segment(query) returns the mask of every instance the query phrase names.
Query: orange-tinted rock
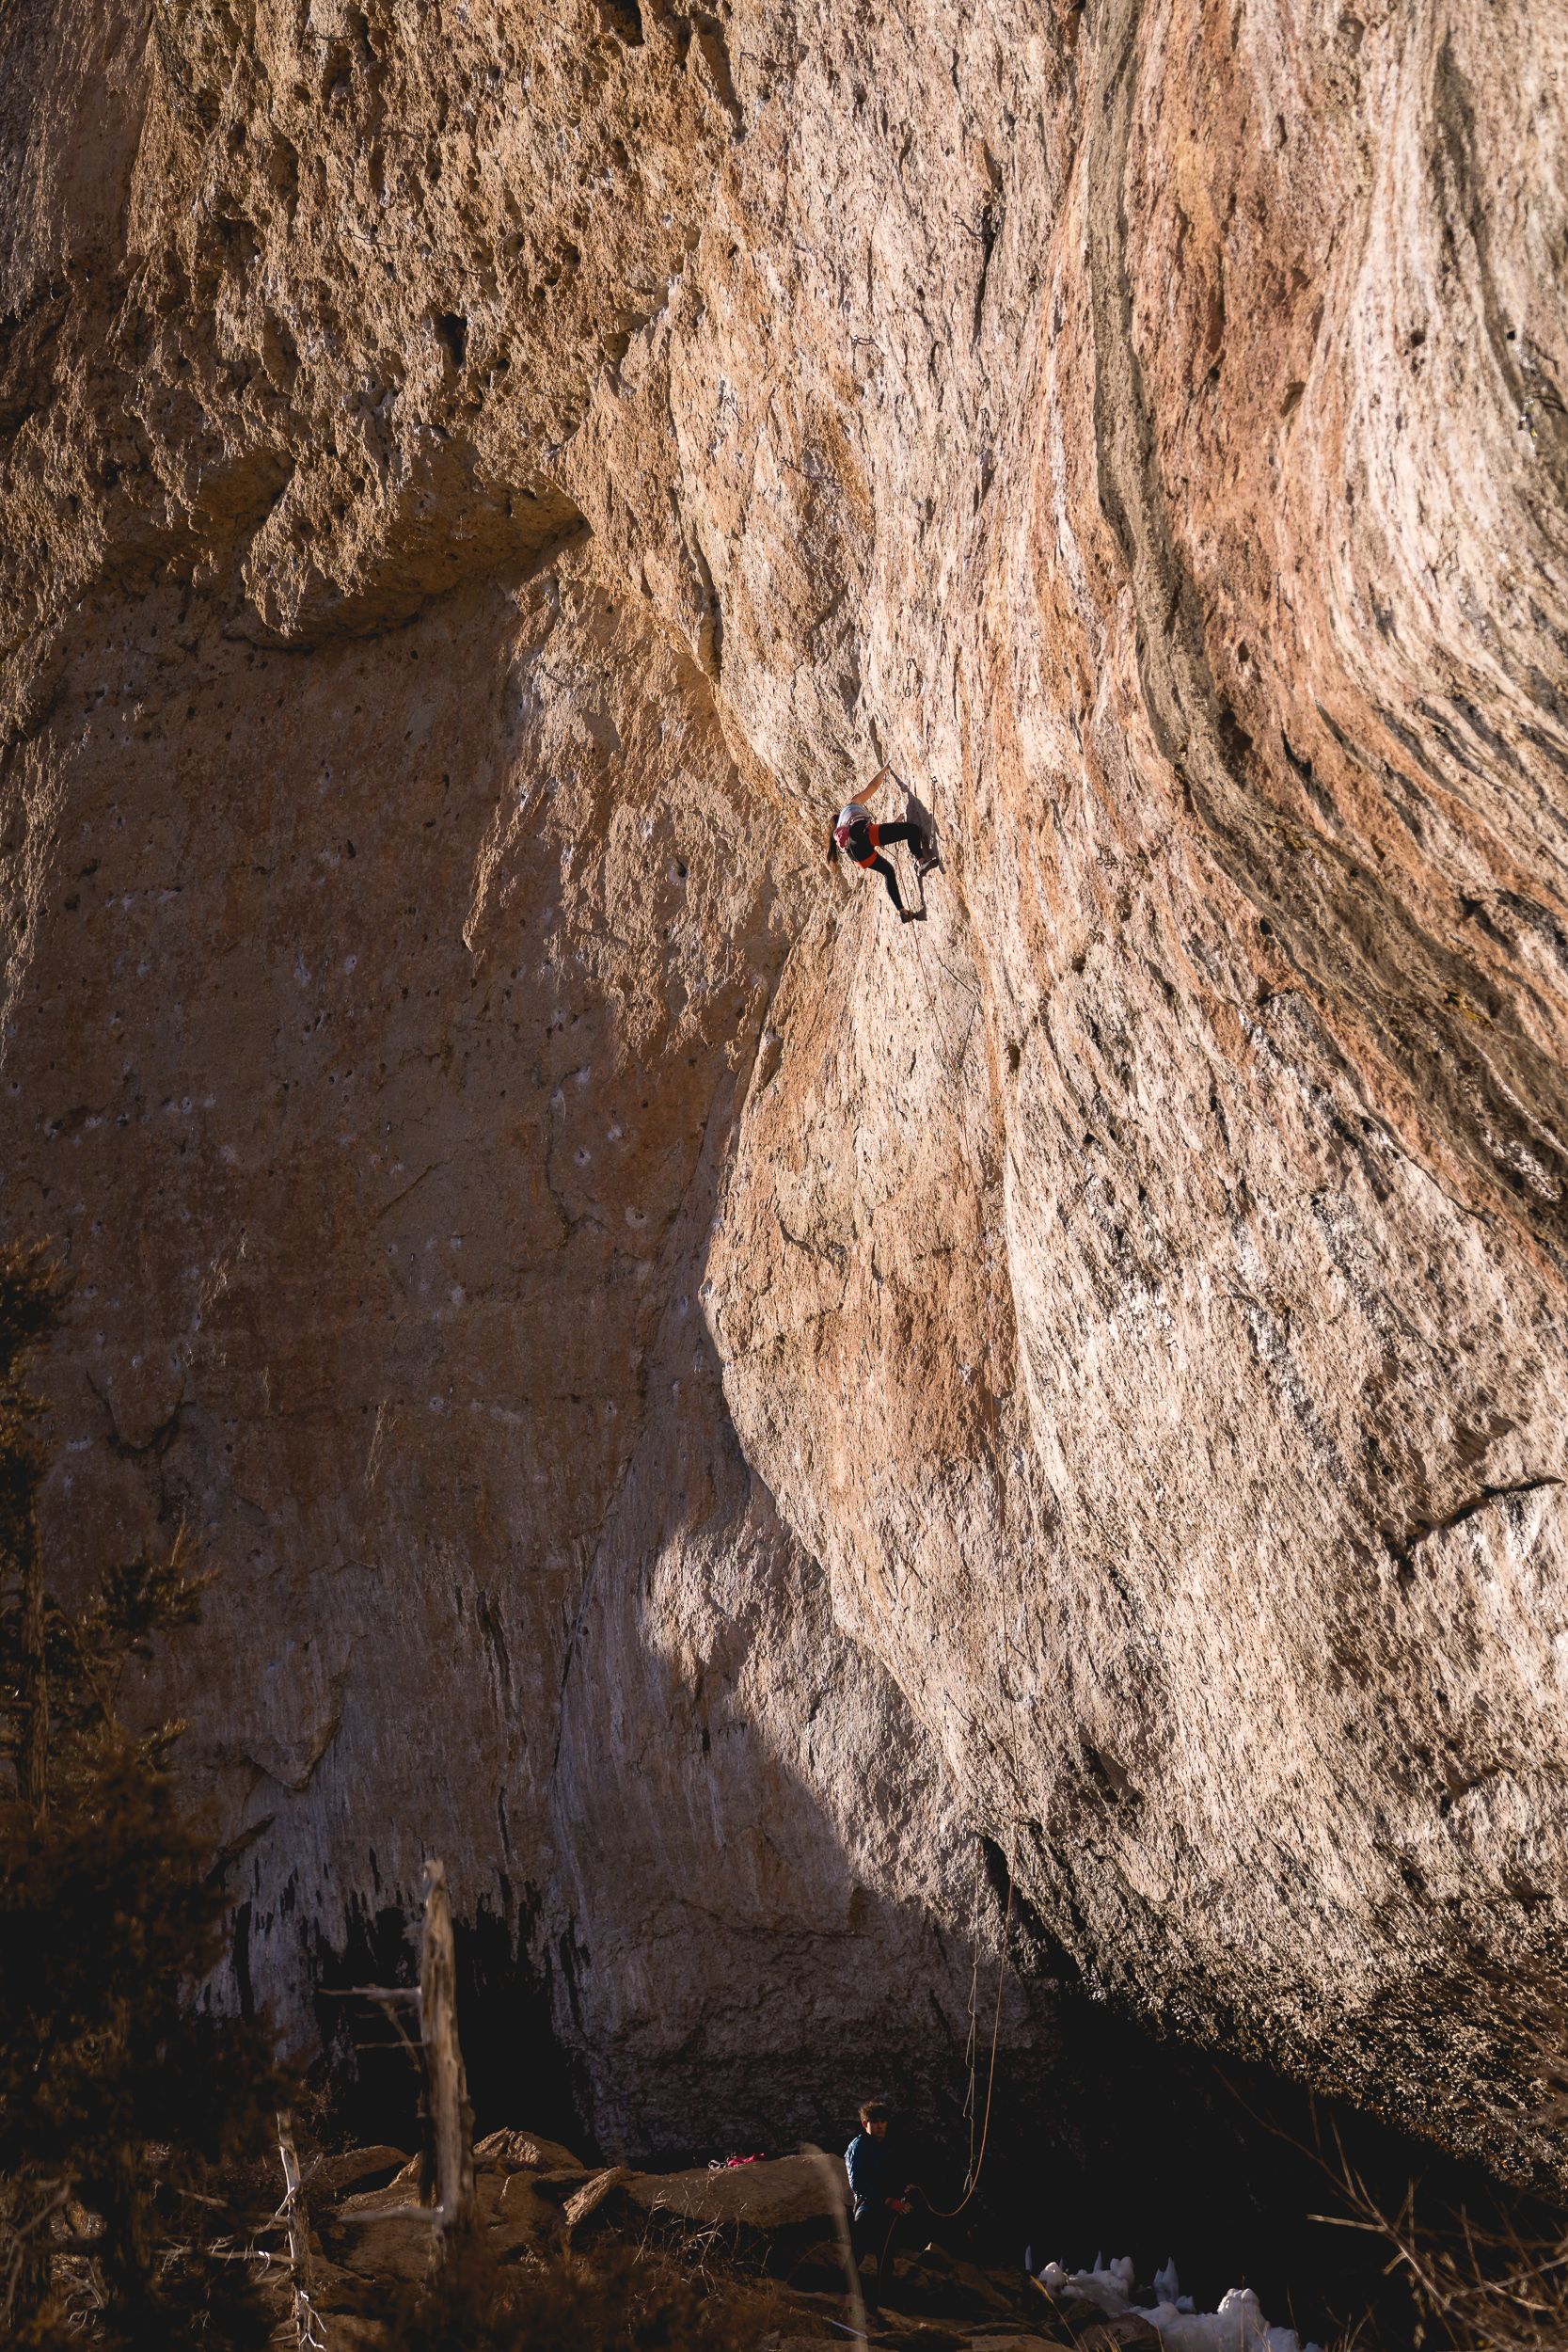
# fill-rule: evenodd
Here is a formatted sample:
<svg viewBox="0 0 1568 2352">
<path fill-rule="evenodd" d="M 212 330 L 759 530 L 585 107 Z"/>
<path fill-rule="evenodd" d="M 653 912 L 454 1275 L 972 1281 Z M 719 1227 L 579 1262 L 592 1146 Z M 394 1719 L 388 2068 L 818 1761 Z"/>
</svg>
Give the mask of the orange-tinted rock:
<svg viewBox="0 0 1568 2352">
<path fill-rule="evenodd" d="M 225 1571 L 199 1641 L 147 1694 L 189 1714 L 188 1764 L 245 1852 L 238 1990 L 296 2018 L 318 1947 L 407 1904 L 426 1851 L 444 1853 L 461 1907 L 525 1944 L 610 2148 L 806 2129 L 818 2079 L 950 2067 L 965 2033 L 969 1939 L 1001 1928 L 974 1834 L 1017 1876 L 1019 1930 L 1157 2024 L 1238 2044 L 1460 2145 L 1517 2149 L 1531 2062 L 1495 2012 L 1560 1979 L 1565 1851 L 1563 1432 L 1568 557 L 1563 25 L 1524 0 L 1316 12 L 1250 4 L 824 13 L 325 0 L 258 12 L 77 0 L 7 20 L 0 132 L 4 1217 L 63 1241 L 77 1285 L 48 1384 L 61 1447 L 50 1534 L 73 1569 L 185 1516 Z M 823 869 L 827 816 L 887 755 L 934 811 L 945 853 L 923 926 L 897 927 L 877 883 Z M 1008 2044 L 1048 2033 L 1015 1995 Z"/>
</svg>

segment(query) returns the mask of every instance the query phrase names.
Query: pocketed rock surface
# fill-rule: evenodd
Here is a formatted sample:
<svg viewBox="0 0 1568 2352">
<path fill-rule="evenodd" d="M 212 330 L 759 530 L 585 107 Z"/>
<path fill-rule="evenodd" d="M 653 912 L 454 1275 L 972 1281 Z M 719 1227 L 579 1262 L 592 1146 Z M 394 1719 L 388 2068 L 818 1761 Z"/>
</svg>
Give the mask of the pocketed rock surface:
<svg viewBox="0 0 1568 2352">
<path fill-rule="evenodd" d="M 802 2127 L 813 2075 L 947 2070 L 1011 1868 L 1015 1932 L 1040 1969 L 1505 2164 L 1537 2157 L 1530 2018 L 1561 1987 L 1568 1557 L 1564 1545 L 1568 746 L 1568 19 L 1523 0 L 1101 0 L 1016 9 L 561 0 L 23 0 L 0 30 L 0 755 L 5 1230 L 60 1241 L 75 1288 L 46 1376 L 58 1448 L 48 1532 L 74 1573 L 187 1518 L 223 1572 L 199 1632 L 146 1693 L 188 1717 L 187 1766 L 243 1853 L 234 1994 L 298 2023 L 319 1955 L 413 1899 L 427 1850 L 538 1975 L 606 2147 Z M 885 756 L 935 817 L 944 856 L 921 926 L 822 860 L 826 818 Z M 1006 2044 L 1050 2055 L 1049 1993 L 1009 1995 Z"/>
</svg>

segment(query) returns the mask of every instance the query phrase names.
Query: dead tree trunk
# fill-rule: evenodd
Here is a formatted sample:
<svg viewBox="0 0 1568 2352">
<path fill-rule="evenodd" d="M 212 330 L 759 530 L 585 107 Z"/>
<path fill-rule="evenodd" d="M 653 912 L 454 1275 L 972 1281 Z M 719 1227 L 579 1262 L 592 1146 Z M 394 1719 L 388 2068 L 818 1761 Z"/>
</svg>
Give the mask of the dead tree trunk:
<svg viewBox="0 0 1568 2352">
<path fill-rule="evenodd" d="M 278 2146 L 286 2191 L 277 2217 L 286 2233 L 293 2296 L 292 2314 L 296 2352 L 328 2352 L 328 2337 L 313 2300 L 309 2218 L 302 2189 L 300 2169 L 290 2115 L 285 2111 L 277 2115 Z"/>
<path fill-rule="evenodd" d="M 425 1865 L 425 1904 L 420 1960 L 420 2025 L 426 2088 L 427 2164 L 436 2193 L 437 2224 L 448 2238 L 471 2227 L 475 2211 L 472 2116 L 457 2027 L 455 1955 L 451 1904 L 443 1862 L 432 1857 Z"/>
</svg>

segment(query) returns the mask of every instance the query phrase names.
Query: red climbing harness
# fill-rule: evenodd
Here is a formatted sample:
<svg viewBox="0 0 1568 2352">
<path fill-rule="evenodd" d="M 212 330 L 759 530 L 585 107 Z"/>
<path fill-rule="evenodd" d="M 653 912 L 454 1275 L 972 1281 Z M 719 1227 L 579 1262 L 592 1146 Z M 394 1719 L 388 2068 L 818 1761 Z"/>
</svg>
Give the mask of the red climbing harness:
<svg viewBox="0 0 1568 2352">
<path fill-rule="evenodd" d="M 833 830 L 833 837 L 839 849 L 863 868 L 875 864 L 880 842 L 880 829 L 859 803 L 848 803 L 841 812 Z"/>
</svg>

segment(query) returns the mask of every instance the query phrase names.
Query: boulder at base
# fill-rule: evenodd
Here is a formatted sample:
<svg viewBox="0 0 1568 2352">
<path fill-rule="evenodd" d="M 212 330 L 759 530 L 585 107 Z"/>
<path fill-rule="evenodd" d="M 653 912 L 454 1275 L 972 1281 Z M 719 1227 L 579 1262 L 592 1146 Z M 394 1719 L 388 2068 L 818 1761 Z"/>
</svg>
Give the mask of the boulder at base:
<svg viewBox="0 0 1568 2352">
<path fill-rule="evenodd" d="M 637 2174 L 625 2184 L 630 2200 L 644 2214 L 674 2224 L 678 2231 L 719 2229 L 727 2234 L 735 2249 L 762 2254 L 774 2265 L 835 2236 L 847 2199 L 847 2183 L 841 2158 L 797 2155 L 717 2169 L 696 2169 L 667 2175 Z"/>
<path fill-rule="evenodd" d="M 337 2200 L 356 2192 L 367 2192 L 385 2185 L 412 2161 L 406 2152 L 386 2144 L 358 2147 L 322 2158 L 306 2182 L 309 2195 Z"/>
<path fill-rule="evenodd" d="M 569 2197 L 562 2207 L 566 2246 L 578 2252 L 601 2235 L 625 2229 L 633 2210 L 628 2187 L 639 2177 L 623 2166 L 599 2170 Z"/>
<path fill-rule="evenodd" d="M 474 2151 L 476 2169 L 496 2169 L 509 2171 L 527 2170 L 549 2173 L 575 2172 L 586 2174 L 588 2168 L 564 2145 L 529 2131 L 517 2129 L 498 2129 L 478 2142 Z"/>
</svg>

